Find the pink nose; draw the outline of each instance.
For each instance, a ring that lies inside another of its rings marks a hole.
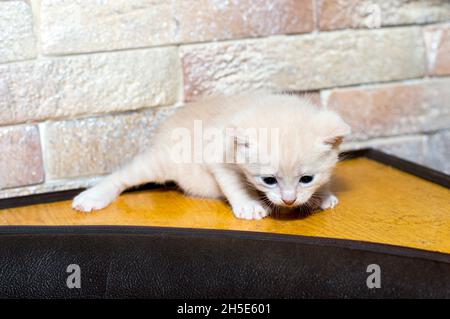
[[[295,203],[296,199],[295,198],[293,199],[282,199],[283,202],[287,205],[291,205]]]

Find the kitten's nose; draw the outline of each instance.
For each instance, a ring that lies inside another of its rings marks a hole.
[[[283,198],[282,200],[286,205],[290,205],[294,204],[294,203],[296,200],[296,198],[290,199],[292,198],[286,199]]]

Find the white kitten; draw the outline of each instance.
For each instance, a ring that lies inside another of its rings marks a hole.
[[[339,200],[326,189],[333,168],[338,160],[338,148],[344,136],[350,133],[350,128],[336,113],[313,105],[308,99],[295,96],[263,93],[227,97],[217,97],[186,105],[161,125],[153,139],[153,145],[144,153],[138,156],[129,164],[107,177],[97,185],[79,194],[73,201],[73,208],[87,212],[105,207],[127,188],[149,182],[163,183],[169,181],[175,181],[187,194],[211,198],[226,198],[230,204],[236,217],[246,219],[260,219],[269,215],[273,207],[297,207],[319,197],[321,209],[333,208]]]

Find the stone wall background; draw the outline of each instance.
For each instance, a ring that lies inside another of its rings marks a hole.
[[[267,88],[309,93],[317,102],[340,111],[355,131],[345,145],[346,150],[373,146],[450,174],[450,0],[127,0],[0,0],[0,198],[90,185],[100,176],[112,170],[145,147],[151,139],[152,130],[172,110],[200,96],[218,92],[232,93],[248,89]]]

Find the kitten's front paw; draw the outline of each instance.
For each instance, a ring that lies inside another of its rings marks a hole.
[[[266,217],[270,215],[270,211],[266,208],[262,206],[259,202],[255,201],[247,201],[249,202],[236,203],[238,204],[232,206],[233,210],[235,216],[240,219],[253,220],[259,220]]]
[[[109,205],[118,195],[116,192],[109,190],[104,189],[100,187],[96,186],[85,191],[76,196],[73,201],[72,206],[73,209],[84,212],[90,212],[94,210],[98,210],[103,208]]]
[[[327,196],[326,196],[323,200],[320,206],[321,208],[321,209],[325,210],[327,209],[334,208],[339,202],[338,198],[335,196],[331,194]]]

